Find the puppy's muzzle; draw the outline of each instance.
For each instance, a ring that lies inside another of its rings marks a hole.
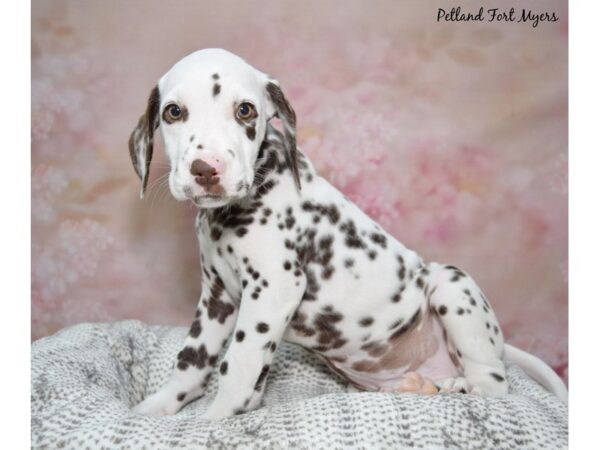
[[[203,187],[207,187],[215,185],[219,183],[220,179],[218,170],[214,167],[203,160],[199,159],[193,160],[190,170],[191,173],[195,178],[196,183]]]

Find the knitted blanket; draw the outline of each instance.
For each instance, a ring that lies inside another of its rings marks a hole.
[[[567,407],[513,365],[507,370],[511,393],[503,398],[493,399],[461,394],[443,394],[428,396],[409,394],[347,392],[347,385],[332,373],[314,356],[300,347],[284,343],[277,350],[267,384],[262,407],[252,412],[215,422],[203,421],[200,416],[216,393],[216,376],[212,380],[204,397],[186,406],[175,416],[155,418],[132,414],[131,407],[156,390],[166,381],[187,330],[181,327],[149,326],[138,321],[125,321],[114,323],[77,325],[32,343],[32,449],[149,449],[278,449],[282,448],[319,449],[345,449],[458,448],[462,449],[567,448]]]

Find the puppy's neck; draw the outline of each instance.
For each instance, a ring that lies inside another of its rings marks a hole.
[[[283,145],[283,135],[276,129],[272,125],[268,124],[264,139],[261,144],[257,158],[254,165],[254,169],[255,173],[252,185],[249,190],[248,194],[242,198],[231,202],[224,206],[202,210],[200,215],[205,215],[210,223],[222,223],[233,212],[237,214],[242,210],[249,211],[255,210],[262,205],[261,199],[274,188],[277,182],[283,177],[288,177],[293,178],[292,171],[285,157]]]

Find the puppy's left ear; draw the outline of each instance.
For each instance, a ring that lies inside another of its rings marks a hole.
[[[295,112],[283,93],[277,80],[266,77],[266,88],[268,104],[268,114],[269,118],[278,117],[281,121],[283,128],[284,142],[283,142],[286,161],[292,172],[298,190],[301,190],[301,185],[298,167],[296,140],[296,117]]]
[[[158,85],[152,89],[149,97],[145,113],[141,116],[129,139],[129,151],[134,168],[142,183],[140,197],[143,198],[148,182],[149,172],[153,151],[154,130],[158,127],[160,122],[159,118],[160,96]]]

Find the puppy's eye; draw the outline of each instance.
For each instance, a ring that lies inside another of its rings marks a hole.
[[[249,120],[256,117],[257,115],[255,107],[250,103],[246,102],[243,102],[238,106],[236,114],[239,119],[244,120]]]
[[[172,123],[174,121],[181,119],[182,115],[182,110],[179,106],[175,104],[171,104],[166,107],[164,111],[163,116],[164,120],[168,122],[168,123]]]

